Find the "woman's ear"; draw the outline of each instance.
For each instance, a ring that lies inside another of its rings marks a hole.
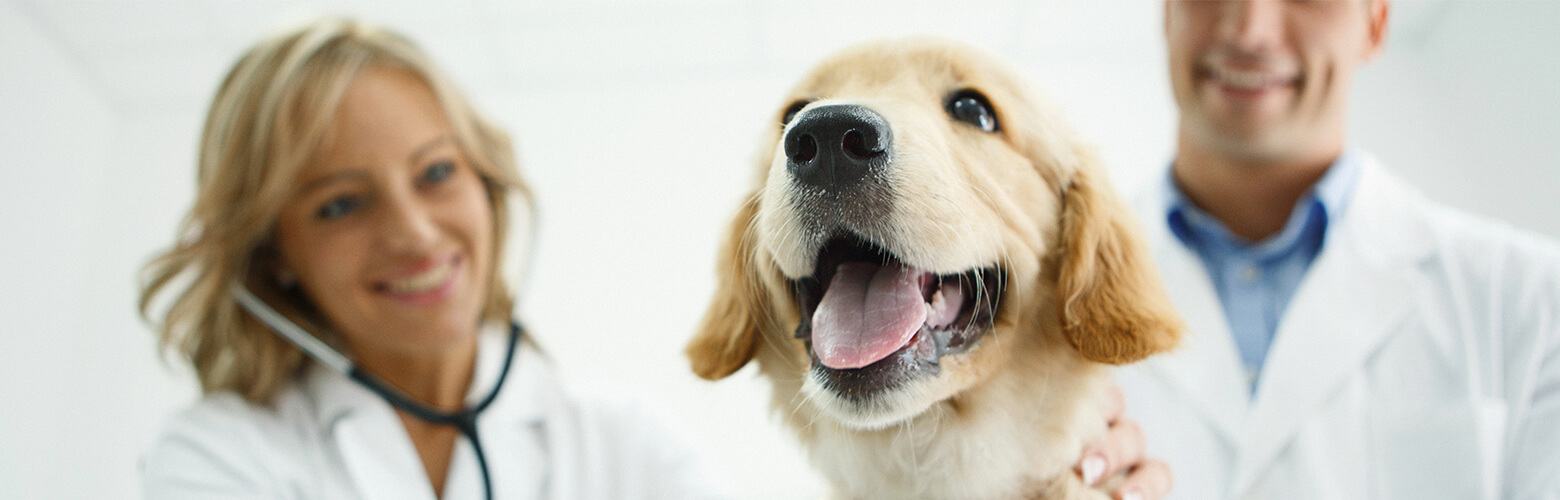
[[[730,375],[746,365],[753,357],[762,326],[768,321],[767,302],[755,267],[751,232],[751,226],[757,211],[757,195],[748,198],[732,221],[718,259],[717,284],[714,296],[697,332],[685,349],[693,370],[699,376],[708,380],[717,380]]]
[[[1103,171],[1093,153],[1080,148],[1073,157],[1076,166],[1070,179],[1063,180],[1060,243],[1058,259],[1057,304],[1065,338],[1087,360],[1110,364],[1130,363],[1173,347],[1181,336],[1182,324],[1174,310],[1129,209],[1106,183]]]

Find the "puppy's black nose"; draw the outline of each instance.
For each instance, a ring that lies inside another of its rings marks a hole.
[[[892,140],[890,126],[881,115],[867,107],[856,105],[826,105],[807,110],[794,118],[794,124],[786,135],[783,142],[789,173],[803,184],[826,189],[848,187],[861,181],[866,175],[885,169],[891,154]]]

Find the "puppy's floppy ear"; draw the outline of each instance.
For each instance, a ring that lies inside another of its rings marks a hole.
[[[714,296],[697,332],[685,349],[693,370],[699,376],[708,380],[717,380],[732,374],[749,362],[753,356],[762,327],[769,319],[765,313],[767,305],[753,260],[755,256],[750,230],[758,205],[756,194],[748,199],[732,221],[718,259],[717,284]]]
[[[1120,364],[1133,362],[1174,346],[1180,337],[1182,325],[1171,304],[1129,209],[1106,183],[1103,171],[1093,153],[1079,148],[1073,158],[1076,166],[1069,180],[1064,179],[1057,287],[1058,307],[1065,339],[1087,359],[1101,363]]]

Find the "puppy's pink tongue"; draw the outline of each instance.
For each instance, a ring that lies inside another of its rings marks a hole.
[[[814,351],[823,365],[835,369],[861,368],[886,357],[906,345],[925,322],[927,315],[920,282],[925,273],[897,264],[884,266],[863,262],[851,262],[840,265],[812,318],[812,339]]]

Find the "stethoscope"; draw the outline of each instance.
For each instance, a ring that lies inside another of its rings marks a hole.
[[[266,304],[240,284],[234,283],[231,289],[239,304],[276,333],[288,340],[327,368],[351,379],[378,395],[392,405],[426,422],[454,427],[472,444],[481,473],[487,500],[493,499],[492,482],[484,451],[478,436],[476,418],[497,396],[507,376],[523,331],[518,322],[511,321],[508,345],[503,366],[497,380],[488,394],[478,403],[454,412],[445,412],[415,401],[379,378],[355,365],[350,359],[302,329]]]

